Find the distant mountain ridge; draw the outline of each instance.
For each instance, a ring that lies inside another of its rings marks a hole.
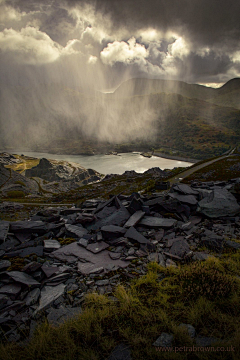
[[[219,88],[212,88],[197,84],[189,84],[185,82],[181,81],[169,80],[153,79],[141,78],[134,78],[126,81],[121,84],[114,92],[114,96],[123,97],[138,95],[147,95],[165,92],[166,93],[174,93],[179,94],[183,96],[209,101],[214,103],[214,99],[216,99],[217,103],[221,105],[220,98],[222,98],[223,103],[225,99],[230,93],[232,93],[240,95],[240,78],[235,78],[230,80],[221,87]],[[239,104],[236,100],[236,104],[233,101],[232,105],[237,105],[239,106],[236,107],[240,109],[240,101]]]
[[[125,81],[113,93],[104,94],[97,91],[85,91],[81,88],[70,88],[61,84],[37,84],[33,87],[12,87],[1,89],[0,98],[0,124],[1,128],[0,137],[0,147],[27,147],[32,150],[45,150],[52,153],[85,154],[103,153],[107,151],[144,151],[153,147],[161,152],[167,151],[182,152],[192,158],[204,158],[221,154],[228,149],[237,145],[240,140],[240,79],[236,78],[229,81],[220,88],[215,89],[196,84],[190,84],[180,81],[139,78]]]

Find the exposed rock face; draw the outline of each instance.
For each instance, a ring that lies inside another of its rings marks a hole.
[[[20,160],[13,155],[5,152],[0,154],[0,164],[9,165],[19,163],[22,161]]]
[[[100,180],[103,176],[96,171],[91,169],[86,169],[78,164],[72,162],[51,160],[43,158],[40,161],[38,165],[30,169],[25,169],[25,176],[11,169],[5,168],[5,165],[12,165],[21,161],[10,154],[4,153],[0,155],[0,193],[4,197],[13,197],[35,196],[39,195],[47,197],[56,194],[65,192],[76,189],[80,186]]]
[[[0,163],[0,192],[5,196],[7,196],[8,192],[13,191],[20,191],[27,195],[31,193],[33,194],[37,194],[38,190],[38,186],[36,182],[34,180],[26,178],[26,177],[14,171],[15,170],[5,168],[3,164]]]
[[[27,169],[25,173],[26,177],[38,177],[48,181],[71,180],[77,181],[90,180],[89,182],[100,179],[99,173],[91,169],[86,169],[78,164],[64,161],[58,162],[54,160],[49,160],[45,158],[42,158],[37,166],[30,169]]]

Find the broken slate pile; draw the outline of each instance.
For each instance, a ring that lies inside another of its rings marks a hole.
[[[11,222],[0,220],[0,320],[2,336],[9,341],[18,341],[31,335],[38,320],[46,316],[49,322],[55,325],[69,317],[76,316],[81,313],[81,305],[86,294],[93,291],[112,296],[115,287],[121,282],[128,284],[130,279],[146,274],[148,262],[155,261],[165,267],[172,266],[189,261],[201,261],[209,258],[211,249],[217,257],[226,246],[239,250],[240,244],[232,240],[240,237],[240,208],[233,191],[235,184],[240,182],[240,178],[226,182],[194,183],[190,186],[183,184],[175,184],[168,192],[145,195],[134,193],[129,196],[123,195],[113,196],[109,200],[97,199],[89,199],[82,203],[80,207],[68,207],[47,208],[38,212],[28,220]],[[199,250],[204,247],[206,251]]]

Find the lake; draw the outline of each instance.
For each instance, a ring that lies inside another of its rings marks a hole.
[[[14,154],[25,154],[23,155],[39,158],[43,158],[69,161],[77,163],[86,168],[90,168],[95,170],[103,174],[123,174],[127,170],[134,170],[137,172],[142,173],[147,170],[153,167],[158,167],[162,169],[172,169],[175,167],[186,167],[192,165],[192,163],[176,160],[167,159],[155,156],[148,158],[141,156],[139,152],[125,153],[121,153],[117,155],[95,155],[91,156],[85,155],[64,155],[36,152],[32,152],[15,150],[13,151],[5,151]]]

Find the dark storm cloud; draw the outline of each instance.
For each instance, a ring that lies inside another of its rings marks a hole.
[[[8,0],[1,2],[16,10],[21,15],[21,19],[13,23],[12,17],[4,28],[12,28],[19,32],[28,25],[32,26],[48,36],[44,43],[52,53],[50,59],[58,59],[57,50],[61,55],[65,50],[56,47],[58,43],[63,48],[67,46],[69,40],[77,39],[79,41],[73,45],[72,49],[83,53],[91,64],[98,62],[102,73],[111,74],[111,80],[107,79],[107,83],[115,83],[125,72],[125,77],[142,76],[169,78],[175,78],[192,82],[210,78],[212,82],[220,82],[230,77],[239,76],[240,53],[238,54],[240,34],[240,2],[235,0],[99,0],[67,0],[63,1],[51,0],[32,1],[26,0]],[[150,37],[143,32],[152,30],[156,30],[156,36]],[[132,37],[137,40],[135,44],[131,41]],[[0,28],[4,30],[3,21]],[[133,45],[128,44],[129,39]],[[37,47],[36,40],[33,45]],[[9,50],[4,43],[5,49]]]
[[[164,0],[91,0],[84,1],[82,0],[69,0],[67,5],[72,6],[87,4],[92,4],[97,12],[100,12],[106,15],[110,15],[115,28],[125,27],[132,31],[145,27],[152,27],[157,28],[163,31],[180,29],[188,35],[203,44],[211,45],[215,43],[225,42],[229,41],[233,44],[237,41],[240,33],[240,23],[239,19],[240,9],[240,2],[235,0]]]

